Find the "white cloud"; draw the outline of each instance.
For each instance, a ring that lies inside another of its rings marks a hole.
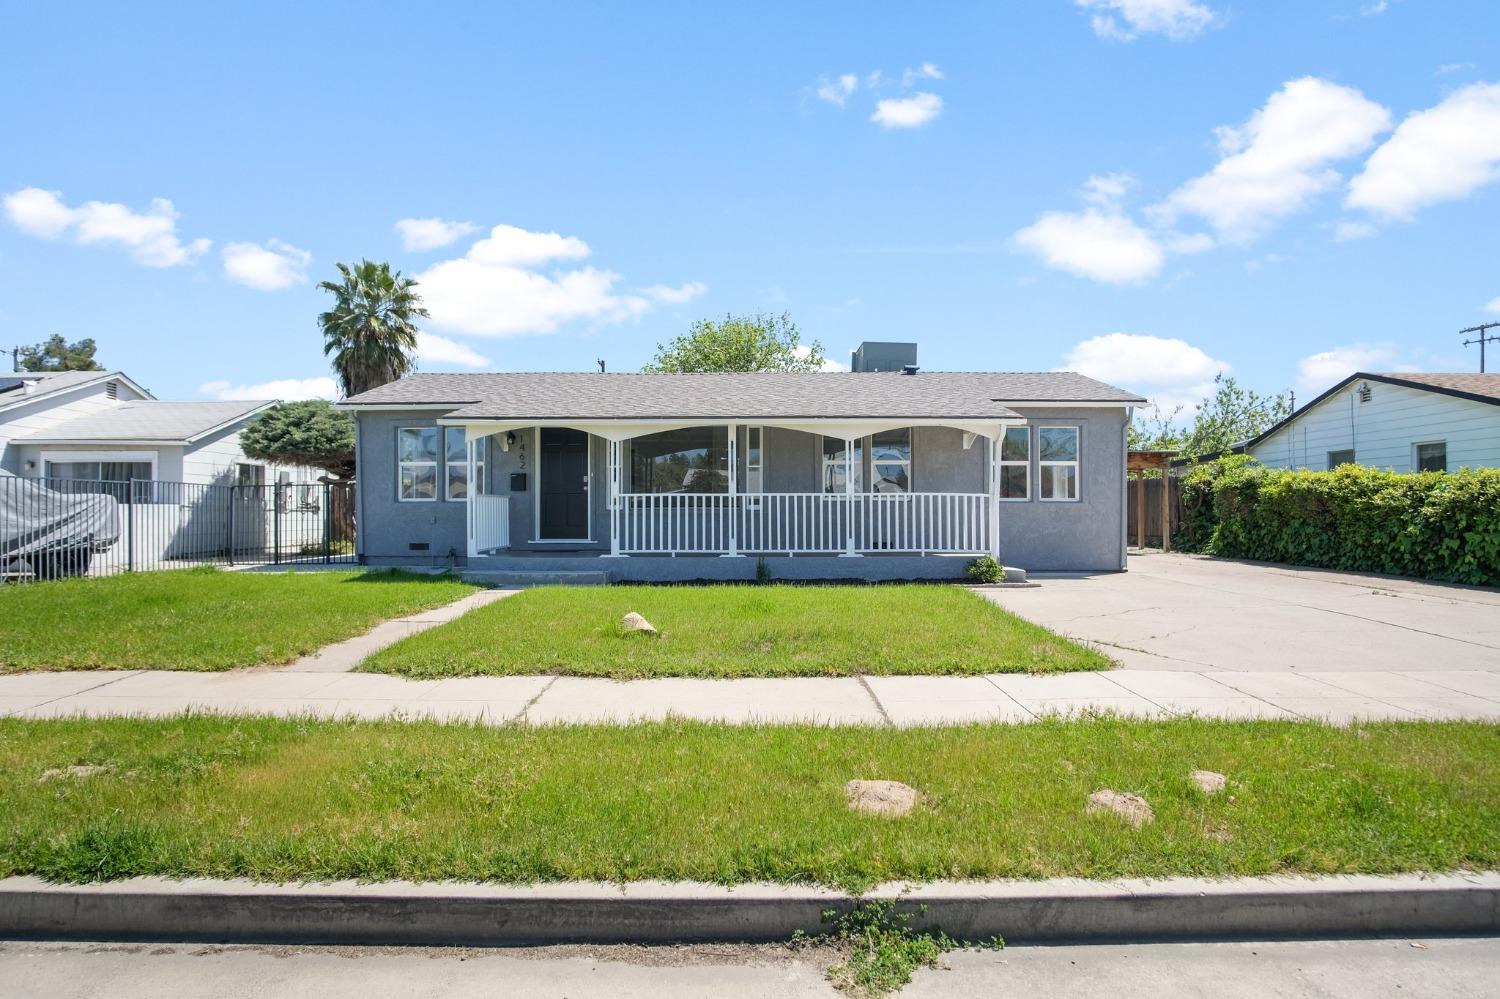
[[[1297,364],[1299,388],[1305,392],[1321,392],[1346,377],[1358,371],[1415,371],[1420,369],[1412,364],[1397,362],[1398,352],[1392,344],[1360,342],[1337,347],[1302,358]]]
[[[642,289],[642,294],[653,301],[665,304],[683,304],[706,293],[709,289],[705,282],[689,282],[678,287],[673,287],[659,284]]]
[[[1390,8],[1390,0],[1377,0],[1377,2],[1361,6],[1359,13],[1365,17],[1376,16],[1385,12]]]
[[[61,192],[33,188],[17,190],[3,199],[3,209],[10,221],[29,234],[46,239],[58,239],[68,235],[79,245],[114,244],[127,248],[135,262],[152,267],[170,267],[185,263],[204,253],[211,244],[208,239],[196,239],[184,245],[177,231],[178,213],[169,199],[153,198],[146,212],[136,212],[122,204],[91,201],[70,208],[62,199]]]
[[[479,227],[472,222],[447,220],[435,217],[424,219],[407,218],[397,221],[395,227],[401,237],[403,248],[408,251],[420,252],[446,246],[471,233],[478,231]]]
[[[848,372],[850,369],[848,364],[842,363],[825,356],[824,360],[819,369],[824,372]],[[800,358],[807,358],[811,353],[811,348],[804,344],[800,344],[793,348],[793,354]]]
[[[1102,37],[1129,42],[1141,34],[1160,34],[1179,40],[1197,36],[1217,22],[1220,16],[1211,8],[1194,0],[1074,0],[1078,7],[1094,12],[1090,22],[1095,33]]]
[[[818,98],[842,108],[858,86],[860,80],[856,74],[849,73],[840,75],[834,80],[823,80],[815,91]]]
[[[491,361],[466,345],[445,337],[419,330],[417,337],[416,357],[418,361],[429,364],[450,365],[473,368],[482,368],[491,366]]]
[[[581,260],[592,254],[588,244],[577,238],[501,225],[473,244],[464,257],[441,261],[416,276],[434,327],[463,334],[500,337],[552,333],[571,321],[614,323],[640,317],[660,302],[685,301],[700,292],[701,283],[691,282],[680,287],[652,286],[643,293],[625,294],[616,289],[620,274],[590,266],[541,272],[541,265]]]
[[[1106,208],[1116,208],[1130,189],[1136,185],[1136,179],[1128,173],[1118,172],[1109,174],[1092,176],[1085,182],[1081,195],[1085,201]]]
[[[1149,212],[1157,223],[1170,226],[1182,215],[1200,216],[1218,231],[1220,238],[1230,243],[1245,243],[1264,233],[1277,220],[1305,209],[1316,195],[1338,184],[1340,177],[1330,164],[1365,151],[1390,125],[1390,112],[1353,89],[1310,76],[1285,83],[1243,126],[1217,129],[1221,158],[1212,171],[1187,182]]]
[[[1229,364],[1180,339],[1117,332],[1091,338],[1075,345],[1065,357],[1062,368],[1133,389],[1147,396],[1164,417],[1180,406],[1184,417],[1190,418],[1202,399],[1212,394],[1215,375],[1231,370]]]
[[[331,377],[321,376],[300,379],[294,378],[275,380],[262,383],[235,385],[226,380],[209,381],[199,387],[200,394],[223,400],[266,400],[273,399],[286,401],[310,399],[338,399],[338,386]]]
[[[1500,296],[1498,296],[1488,302],[1485,307],[1486,311],[1493,313],[1500,313]]]
[[[1016,233],[1012,239],[1016,245],[1040,257],[1050,267],[1112,284],[1124,284],[1142,280],[1156,274],[1164,263],[1163,249],[1150,234],[1123,215],[1090,208],[1080,213],[1054,212],[1044,214],[1034,223]]]
[[[907,97],[883,99],[877,102],[876,109],[869,119],[885,128],[913,128],[921,126],[941,115],[943,107],[942,97],[928,92],[917,92]]]
[[[245,242],[227,244],[221,252],[225,274],[233,281],[252,288],[268,291],[285,289],[307,281],[307,268],[313,259],[309,252],[276,239],[270,239],[263,245]]]
[[[1463,62],[1459,63],[1446,63],[1439,66],[1434,74],[1441,76],[1470,71],[1476,68],[1474,63],[1470,62]]]
[[[930,62],[924,62],[916,69],[908,68],[903,70],[902,77],[902,87],[909,89],[920,80],[941,80],[945,78],[945,74],[935,65]]]
[[[1388,140],[1370,156],[1362,172],[1350,182],[1346,205],[1388,219],[1410,219],[1418,209],[1440,202],[1461,198],[1500,178],[1500,83],[1480,83],[1461,88],[1433,107],[1407,116]]]

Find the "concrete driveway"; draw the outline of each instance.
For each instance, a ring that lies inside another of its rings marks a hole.
[[[987,595],[1004,608],[1074,638],[1097,644],[1128,669],[1248,671],[1402,671],[1500,670],[1500,591],[1358,574],[1229,561],[1174,554],[1131,555],[1128,572],[1082,576],[1037,574],[1038,588],[987,591]]]

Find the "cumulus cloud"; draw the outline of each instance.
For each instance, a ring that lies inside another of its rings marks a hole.
[[[61,192],[28,187],[9,194],[3,200],[3,211],[11,222],[30,235],[49,240],[67,237],[79,245],[116,245],[126,248],[135,262],[149,267],[166,268],[186,263],[206,252],[211,244],[209,239],[196,239],[184,244],[177,231],[178,213],[169,199],[153,198],[147,211],[137,212],[122,204],[90,201],[71,208],[62,199]]]
[[[845,73],[832,80],[825,79],[820,82],[815,92],[818,98],[842,108],[860,84],[857,74]]]
[[[1456,91],[1432,108],[1412,114],[1402,121],[1390,138],[1370,156],[1362,172],[1350,182],[1346,205],[1385,219],[1410,219],[1419,209],[1444,201],[1459,199],[1500,178],[1500,83],[1477,83]]]
[[[320,377],[282,379],[254,384],[234,384],[227,380],[210,381],[199,386],[200,394],[221,400],[280,400],[287,401],[311,399],[338,399],[338,386],[331,377]]]
[[[225,274],[232,281],[255,289],[269,291],[285,289],[307,281],[307,269],[313,259],[309,252],[276,239],[270,239],[264,245],[246,242],[231,243],[222,248],[221,255]]]
[[[479,227],[472,222],[447,220],[435,217],[423,219],[408,218],[396,221],[395,228],[401,237],[403,248],[408,251],[418,252],[441,248],[477,231]]]
[[[921,80],[941,80],[945,78],[945,74],[934,64],[930,62],[923,62],[919,67],[914,69],[910,68],[904,69],[902,75],[902,87],[909,89]]]
[[[1336,224],[1333,229],[1335,242],[1349,242],[1368,238],[1376,234],[1377,230],[1376,226],[1367,222],[1353,221],[1343,221]]]
[[[850,369],[848,364],[842,363],[825,356],[824,360],[820,366],[820,370],[824,372],[848,372]],[[811,353],[811,348],[804,344],[800,344],[793,348],[793,354],[800,358],[807,358]]]
[[[1220,16],[1211,8],[1194,0],[1075,0],[1077,6],[1091,12],[1091,26],[1097,35],[1114,40],[1130,41],[1143,34],[1161,34],[1176,41],[1196,37],[1217,22]]]
[[[1091,377],[1128,387],[1148,397],[1164,417],[1181,407],[1183,415],[1190,418],[1202,399],[1213,393],[1215,376],[1231,369],[1227,362],[1213,358],[1201,349],[1181,339],[1115,332],[1079,342],[1068,352],[1060,369],[1075,371]]]
[[[1493,313],[1500,313],[1500,296],[1498,296],[1488,302],[1485,307],[1486,311]]]
[[[448,365],[472,368],[482,368],[491,366],[491,361],[466,345],[445,337],[419,330],[417,337],[416,357],[419,362],[429,365]]]
[[[1017,232],[1012,239],[1016,246],[1041,258],[1047,266],[1110,284],[1125,284],[1143,280],[1156,274],[1163,266],[1164,252],[1153,236],[1120,213],[1088,207],[1084,212],[1052,212],[1043,214],[1035,223]]]
[[[701,292],[697,281],[678,287],[656,285],[641,293],[624,293],[617,289],[621,274],[587,265],[569,269],[566,265],[590,257],[591,249],[583,240],[553,232],[536,232],[501,224],[473,244],[462,258],[441,261],[416,276],[434,328],[465,334],[497,337],[552,333],[570,322],[616,323],[641,316],[660,303],[686,300]]]
[[[869,119],[887,129],[920,127],[939,116],[943,108],[943,100],[938,95],[923,91],[906,97],[881,99]]]
[[[705,282],[689,282],[677,287],[658,284],[642,289],[642,294],[651,300],[663,304],[683,304],[706,293],[709,289]]]
[[[1418,366],[1398,361],[1398,350],[1390,343],[1359,342],[1333,348],[1304,357],[1297,363],[1299,390],[1311,393],[1324,391],[1344,378],[1358,371],[1390,371],[1407,372],[1420,370]]]
[[[1366,151],[1390,125],[1390,112],[1366,98],[1357,90],[1310,76],[1285,83],[1243,126],[1218,128],[1220,162],[1208,173],[1188,181],[1151,210],[1151,217],[1160,224],[1172,225],[1184,214],[1204,218],[1225,242],[1244,243],[1259,237],[1278,220],[1307,208],[1315,196],[1338,184],[1341,178],[1330,164]]]

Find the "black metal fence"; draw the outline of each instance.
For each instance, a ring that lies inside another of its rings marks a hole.
[[[354,483],[299,482],[264,485],[224,485],[138,480],[123,482],[0,476],[0,582],[158,570],[196,565],[283,564],[354,562]]]

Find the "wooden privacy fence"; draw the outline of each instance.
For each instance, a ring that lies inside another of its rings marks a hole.
[[[1154,547],[1170,550],[1170,539],[1182,522],[1181,498],[1177,480],[1171,473],[1171,460],[1177,453],[1169,451],[1132,451],[1127,454],[1127,531],[1131,542],[1137,548]]]

